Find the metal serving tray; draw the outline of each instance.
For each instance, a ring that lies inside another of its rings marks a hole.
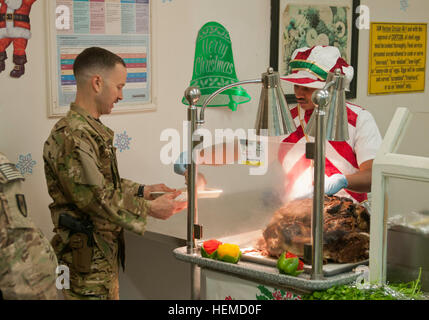
[[[260,251],[255,249],[255,242],[261,237],[263,230],[256,230],[253,231],[235,235],[222,238],[218,240],[227,243],[237,244],[240,248],[242,252],[242,260],[269,266],[276,267],[277,259],[271,257],[263,256]],[[359,265],[368,265],[369,259],[353,263],[347,263],[343,264],[337,263],[329,263],[323,265],[323,272],[324,276],[328,277],[351,271]],[[311,273],[312,266],[304,264],[304,273]],[[198,243],[201,245],[203,240]]]

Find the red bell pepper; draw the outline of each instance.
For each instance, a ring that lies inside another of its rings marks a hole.
[[[296,276],[303,272],[303,266],[304,266],[303,262],[299,260],[297,256],[293,254],[288,252],[283,252],[285,253],[282,253],[277,262],[277,267],[280,273],[289,275],[294,276]]]
[[[298,258],[298,267],[297,270],[303,270],[304,266],[304,263],[297,257],[299,256],[294,255],[293,253],[287,252],[286,253],[285,257],[288,258]]]
[[[201,255],[206,258],[208,258],[215,259],[217,250],[220,244],[221,245],[223,243],[217,240],[206,240],[201,247]]]

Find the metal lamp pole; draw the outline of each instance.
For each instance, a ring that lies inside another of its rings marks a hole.
[[[187,184],[188,196],[187,245],[187,254],[196,254],[196,244],[195,239],[202,239],[202,226],[198,225],[197,195],[196,184],[197,170],[196,159],[193,155],[195,146],[200,142],[199,137],[193,137],[198,126],[205,123],[204,116],[205,109],[210,102],[219,94],[228,89],[242,85],[249,84],[262,84],[262,89],[257,118],[255,126],[258,135],[263,129],[267,129],[268,134],[278,136],[288,134],[294,132],[296,128],[285,99],[284,93],[281,87],[279,74],[269,67],[267,72],[262,74],[261,79],[246,80],[233,83],[219,89],[209,96],[202,106],[199,120],[196,106],[201,96],[200,90],[195,87],[188,87],[185,92],[185,97],[189,104],[188,111],[189,130],[188,133],[188,147],[193,152],[188,152],[187,168],[188,172]],[[192,263],[191,272],[191,299],[199,299],[200,295],[198,283],[198,267]]]
[[[329,73],[325,87],[323,89],[315,91],[312,96],[312,101],[316,106],[315,113],[316,123],[315,128],[314,185],[313,207],[312,218],[312,268],[311,279],[315,280],[319,280],[323,279],[323,216],[325,189],[325,146],[326,140],[344,141],[348,139],[348,128],[346,110],[345,111],[344,77],[341,73],[340,69],[336,69],[334,73]],[[312,128],[310,121],[306,129],[307,134]]]
[[[187,182],[187,191],[188,195],[187,199],[188,203],[187,214],[187,254],[197,254],[196,239],[202,239],[202,226],[198,224],[197,193],[196,183],[197,171],[197,166],[193,155],[195,146],[200,142],[199,138],[195,136],[195,132],[198,128],[198,125],[201,125],[205,123],[204,116],[204,111],[207,105],[211,102],[214,97],[227,89],[249,83],[261,83],[261,79],[257,79],[255,80],[250,80],[233,83],[218,90],[208,97],[202,107],[200,114],[200,119],[198,119],[198,111],[196,105],[201,97],[201,93],[199,89],[195,87],[191,87],[187,88],[184,95],[189,104],[187,118],[189,124],[188,139],[188,147],[192,151],[187,153],[187,169],[188,173]],[[195,264],[191,264],[191,300],[200,300],[200,293],[199,278],[200,274],[198,266]]]
[[[325,154],[325,144],[326,130],[325,125],[326,108],[329,97],[328,91],[324,90],[319,90],[313,93],[317,95],[313,96],[318,103],[316,110],[316,125],[315,146],[314,169],[314,185],[313,208],[311,224],[312,222],[312,270],[311,279],[316,280],[323,279],[323,217],[324,195]]]

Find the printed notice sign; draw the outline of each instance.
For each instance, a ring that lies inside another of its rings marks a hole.
[[[378,94],[401,93],[424,91],[425,83],[426,50],[427,28],[427,23],[371,23],[370,38],[369,75],[368,94]]]

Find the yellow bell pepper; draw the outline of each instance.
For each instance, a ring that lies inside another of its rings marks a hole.
[[[241,253],[240,249],[238,245],[225,243],[218,246],[216,259],[223,261],[232,263],[236,263],[240,260],[241,256]]]

